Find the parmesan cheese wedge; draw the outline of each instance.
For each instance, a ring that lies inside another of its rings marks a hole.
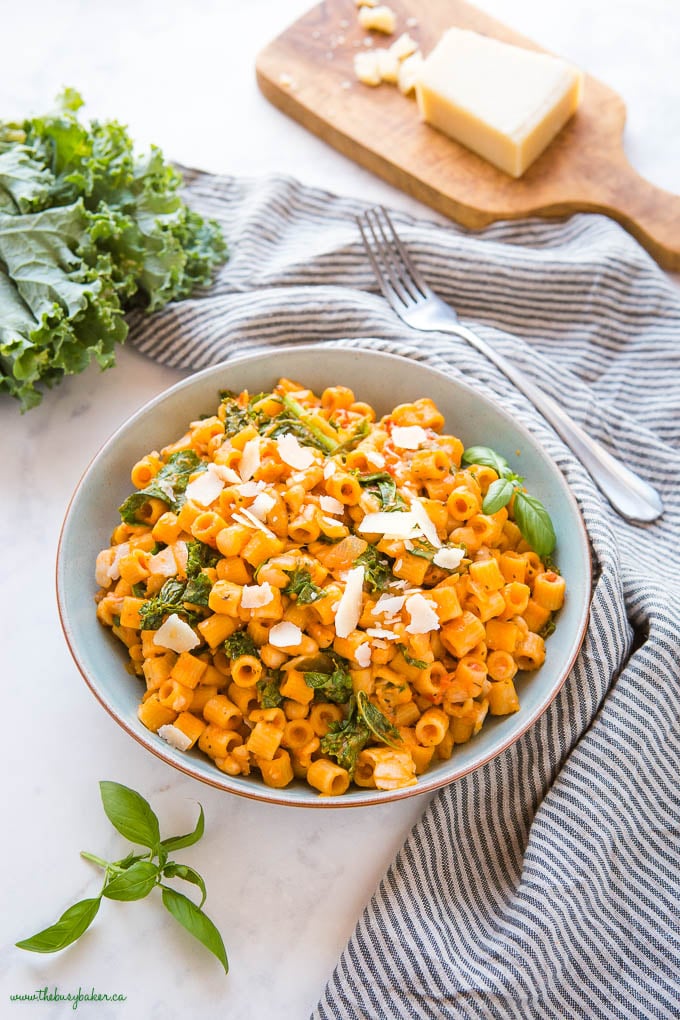
[[[575,111],[580,100],[583,76],[579,70],[559,58],[519,47],[467,30],[450,28],[420,67],[416,88],[417,101],[422,119],[470,149],[513,177],[520,177],[551,141]]]
[[[339,638],[346,638],[355,629],[361,615],[363,586],[365,570],[363,564],[348,570],[345,588],[339,603],[335,619],[335,630]]]

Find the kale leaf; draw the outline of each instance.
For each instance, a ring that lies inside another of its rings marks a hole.
[[[185,492],[190,476],[206,466],[193,450],[181,450],[171,455],[151,481],[145,488],[131,494],[118,509],[123,522],[131,524],[139,523],[137,515],[142,506],[152,497],[164,501],[172,511],[180,510],[185,500]]]
[[[226,654],[229,659],[236,659],[242,656],[247,655],[258,657],[258,650],[254,641],[246,629],[242,629],[235,632],[224,640],[224,649]]]
[[[284,700],[280,690],[280,686],[282,678],[279,670],[273,670],[272,672],[258,681],[256,686],[260,703],[263,709],[274,708],[278,708]]]
[[[284,594],[297,596],[297,602],[301,604],[309,604],[325,597],[326,593],[323,589],[312,583],[310,571],[304,569],[296,568],[291,572],[289,583],[283,590]]]
[[[376,546],[369,544],[366,549],[356,560],[356,565],[364,565],[364,581],[372,593],[382,592],[393,578],[390,562],[388,558],[378,550]]]
[[[322,701],[328,701],[338,704],[343,704],[349,702],[353,689],[352,680],[349,670],[347,660],[336,654],[327,652],[334,662],[333,672],[309,671],[304,672],[305,683],[315,691],[315,695]]]

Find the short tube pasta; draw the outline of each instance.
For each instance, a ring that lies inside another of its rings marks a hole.
[[[474,451],[445,429],[444,417],[429,397],[417,396],[382,416],[343,383],[328,385],[320,395],[293,379],[281,379],[269,394],[222,393],[217,408],[200,409],[175,441],[139,456],[131,468],[132,493],[120,508],[121,520],[96,558],[96,617],[119,642],[128,662],[120,683],[139,682],[139,723],[187,754],[206,757],[224,775],[250,777],[275,790],[303,782],[325,797],[343,796],[355,788],[386,791],[410,788],[479,732],[488,717],[519,712],[522,686],[546,659],[546,640],[568,595],[566,582],[552,561],[541,557],[522,534],[512,501],[496,510],[485,497],[498,474],[489,464],[470,462]]]

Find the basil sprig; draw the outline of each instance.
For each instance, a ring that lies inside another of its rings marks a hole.
[[[195,827],[191,832],[161,839],[159,821],[148,802],[136,791],[115,782],[101,781],[100,789],[104,811],[115,829],[137,846],[145,848],[143,854],[132,851],[118,861],[110,862],[88,852],[82,851],[80,855],[104,870],[104,883],[98,896],[79,901],[65,911],[56,923],[29,938],[16,942],[17,947],[31,952],[50,953],[58,951],[77,941],[92,923],[98,912],[103,898],[121,901],[131,901],[145,898],[157,886],[161,888],[163,905],[182,926],[217,957],[227,974],[228,962],[222,937],[214,924],[202,909],[207,894],[204,879],[193,868],[167,859],[169,852],[186,848],[198,842],[203,836],[205,823],[203,809],[199,804],[199,816]],[[168,879],[180,879],[197,887],[202,895],[199,906],[164,881]]]
[[[462,463],[467,465],[476,464],[492,468],[498,474],[499,478],[490,484],[482,504],[482,511],[486,514],[493,514],[513,500],[512,512],[514,520],[522,536],[539,556],[546,557],[552,553],[556,544],[556,536],[550,515],[540,500],[526,492],[522,486],[523,479],[511,470],[506,459],[492,449],[484,446],[473,446],[465,450],[462,457]]]

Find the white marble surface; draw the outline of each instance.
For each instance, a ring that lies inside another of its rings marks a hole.
[[[3,707],[2,946],[0,953],[0,1016],[65,1017],[69,1005],[9,1003],[9,995],[56,987],[63,993],[81,988],[127,995],[126,1002],[110,1006],[82,1004],[78,1010],[89,1017],[146,1020],[187,1016],[300,1020],[311,1011],[362,908],[425,802],[422,798],[356,811],[283,809],[232,797],[182,777],[131,741],[101,709],[82,682],[60,632],[52,577],[60,524],[71,493],[89,459],[124,417],[180,377],[127,350],[121,350],[118,367],[103,375],[93,368],[47,396],[41,407],[22,417],[8,399],[0,399],[3,471],[1,585]],[[157,142],[171,158],[217,171],[259,175],[274,167],[323,186],[416,210],[416,203],[362,171],[270,107],[257,91],[252,67],[257,50],[309,5],[305,0],[196,0],[192,5],[156,0],[35,2],[3,5],[4,38],[0,98],[2,116],[43,110],[63,84],[76,85],[85,95],[91,115],[119,117],[139,139]],[[680,193],[680,8],[674,0],[514,0],[484,0],[479,4],[554,51],[561,52],[619,90],[629,107],[626,149],[636,169],[664,188]],[[98,879],[78,855],[81,848],[116,857],[124,846],[101,811],[97,783],[103,777],[129,784],[148,796],[169,833],[192,825],[197,799],[205,806],[208,833],[200,844],[181,857],[204,873],[209,889],[207,908],[223,932],[232,964],[229,977],[151,900],[130,904],[105,903],[93,928],[77,945],[54,957],[22,954],[11,944],[53,921],[70,902],[93,893]]]

